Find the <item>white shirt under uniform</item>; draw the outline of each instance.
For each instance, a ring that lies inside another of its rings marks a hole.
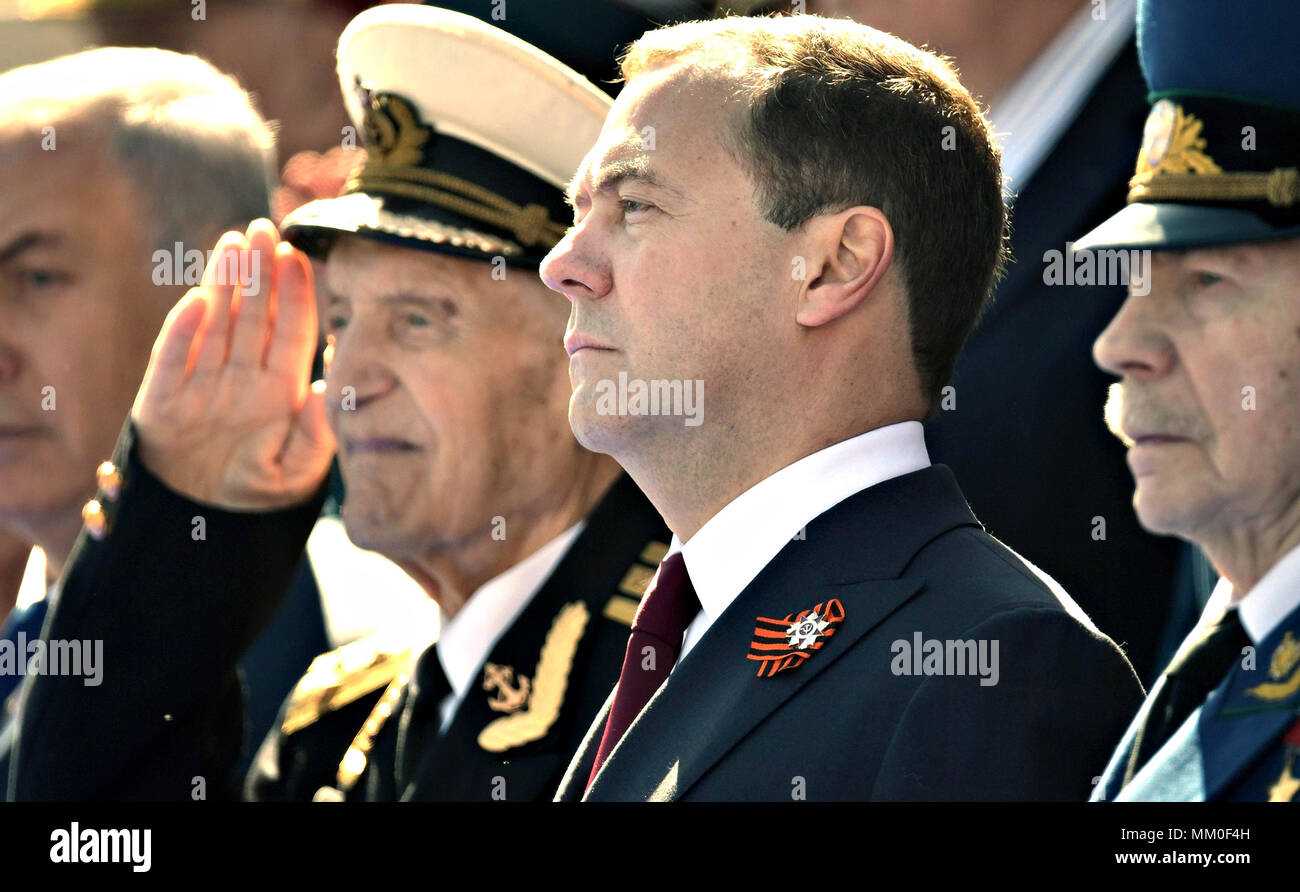
[[[550,576],[586,525],[582,520],[523,560],[479,587],[455,616],[449,619],[440,611],[441,630],[436,646],[436,653],[452,690],[440,704],[441,728],[445,730],[459,705],[478,678],[479,669],[497,642]]]

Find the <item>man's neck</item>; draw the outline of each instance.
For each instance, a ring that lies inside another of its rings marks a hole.
[[[46,585],[53,583],[60,575],[82,528],[82,509],[87,499],[93,496],[93,492],[83,495],[75,500],[40,517],[14,519],[11,529],[15,535],[43,549],[46,560]],[[28,553],[31,546],[27,546]]]
[[[1212,537],[1196,538],[1217,571],[1231,583],[1233,588],[1232,603],[1237,603],[1253,589],[1268,571],[1292,550],[1300,546],[1300,499],[1288,506],[1281,516],[1257,528],[1238,527],[1224,530]]]
[[[497,534],[491,528],[456,545],[416,558],[389,556],[437,602],[447,620],[452,619],[482,585],[518,564],[585,518],[605,495],[623,470],[608,456],[584,453],[580,469],[560,496],[534,511],[523,511],[505,519],[508,526]]]
[[[621,459],[626,470],[654,505],[674,534],[684,542],[688,541],[703,525],[741,494],[797,461],[826,448],[872,430],[909,419],[904,413],[880,418],[872,422],[829,426],[819,433],[814,430],[797,440],[782,442],[796,425],[768,426],[761,430],[732,433],[725,442],[713,444],[712,451],[696,449],[665,455],[634,455]]]

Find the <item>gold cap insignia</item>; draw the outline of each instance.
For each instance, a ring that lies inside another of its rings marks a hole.
[[[414,107],[402,97],[391,94],[372,94],[367,105],[363,123],[368,160],[373,157],[372,163],[384,166],[418,166],[423,158],[423,148],[433,133],[432,129],[421,123]]]
[[[1135,173],[1129,185],[1134,186],[1144,183],[1161,174],[1207,174],[1222,173],[1222,168],[1205,152],[1206,140],[1201,134],[1203,123],[1193,115],[1185,113],[1181,107],[1166,99],[1156,102],[1147,118]]]
[[[1226,172],[1207,152],[1207,140],[1202,134],[1203,122],[1170,100],[1162,99],[1153,105],[1146,122],[1134,176],[1130,180],[1129,202],[1181,201],[1186,202],[1238,202],[1265,201],[1276,207],[1288,207],[1300,202],[1300,172],[1295,168],[1277,168],[1271,171],[1250,171]]]

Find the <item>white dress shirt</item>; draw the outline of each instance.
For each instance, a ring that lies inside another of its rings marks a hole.
[[[1236,599],[1241,623],[1254,644],[1259,645],[1300,603],[1300,545],[1285,554],[1243,597]],[[1195,629],[1217,620],[1233,604],[1235,592],[1231,583],[1221,576]]]
[[[1006,187],[1012,194],[1022,191],[1074,119],[1102,76],[1134,34],[1137,0],[1111,0],[1105,6],[1105,19],[1093,19],[1095,5],[1086,3],[1005,92],[994,103],[988,114],[997,140],[1003,149],[1002,164]]]
[[[517,564],[485,583],[475,591],[456,615],[449,619],[440,609],[441,633],[436,645],[437,654],[452,691],[440,704],[441,728],[446,729],[459,705],[478,679],[479,669],[496,643],[549,577],[585,526],[585,521],[581,521]]]
[[[34,546],[30,551],[13,609],[23,609],[44,598],[51,596],[55,584],[46,582],[47,563],[44,551],[38,546]]]
[[[785,467],[731,500],[684,544],[674,535],[668,554],[680,551],[702,608],[685,633],[679,662],[761,570],[812,520],[854,494],[889,479],[931,466],[920,422],[910,421],[879,428],[820,450]]]

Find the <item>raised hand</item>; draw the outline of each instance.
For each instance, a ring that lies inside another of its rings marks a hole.
[[[325,420],[322,382],[310,382],[310,370],[317,337],[316,306],[308,259],[280,240],[273,223],[258,219],[245,234],[228,232],[218,241],[200,286],[190,289],[167,315],[131,414],[138,432],[139,455],[146,467],[172,489],[192,499],[231,510],[268,510],[295,504],[313,494],[325,476],[335,444]]]

